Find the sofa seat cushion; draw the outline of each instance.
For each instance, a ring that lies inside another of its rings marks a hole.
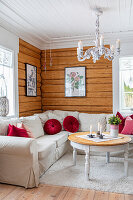
[[[44,143],[44,145],[47,143],[54,142],[56,144],[56,148],[60,146],[65,142],[67,141],[68,137],[68,132],[66,131],[61,131],[61,132],[54,135],[47,135],[41,136],[41,137],[36,139],[38,143],[39,142]]]
[[[96,131],[94,132],[98,131],[98,123],[99,121],[102,126],[102,132],[105,132],[106,130],[106,114],[94,114],[80,113],[79,116],[80,129],[78,130],[83,131],[90,131],[90,125],[92,125],[92,131]]]
[[[49,143],[45,141],[46,142],[42,141],[44,142],[37,141],[38,151],[38,156],[39,160],[41,160],[46,157],[52,152],[54,153],[56,148],[56,144],[53,142],[49,142]]]

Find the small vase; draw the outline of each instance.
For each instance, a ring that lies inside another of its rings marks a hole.
[[[110,135],[114,138],[118,137],[119,127],[119,125],[110,125]]]

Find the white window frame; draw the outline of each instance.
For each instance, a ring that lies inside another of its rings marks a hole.
[[[119,108],[121,113],[125,113],[126,115],[126,113],[131,114],[133,113],[133,107],[131,108],[123,108],[122,105],[123,99],[122,101],[123,97],[123,90],[122,86],[123,88],[122,77],[122,73],[120,72],[125,71],[129,69],[132,69],[133,71],[133,66],[132,68],[130,67],[126,67],[123,69],[121,69],[121,63],[120,65],[122,59],[123,60],[132,58],[133,60],[133,56],[125,56],[127,57],[123,57],[119,58]]]
[[[0,48],[2,48],[8,51],[12,52],[12,61],[13,75],[14,79],[13,80],[13,105],[14,115],[12,115],[4,117],[2,118],[9,118],[16,117],[17,116],[16,101],[16,96],[15,91],[16,91],[15,87],[16,88],[15,84],[16,80],[15,65],[15,54],[14,50],[7,48],[1,45],[0,44]],[[10,107],[9,108],[10,110]]]

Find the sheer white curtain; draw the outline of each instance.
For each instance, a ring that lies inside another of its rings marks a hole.
[[[7,97],[9,101],[9,114],[8,114],[9,116],[14,115],[14,87],[13,89],[14,81],[13,83],[14,79],[14,69],[12,59],[13,61],[13,52],[9,50],[2,47],[0,47],[0,97],[3,96],[7,96]]]

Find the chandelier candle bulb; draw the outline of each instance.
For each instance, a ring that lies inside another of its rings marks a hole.
[[[114,45],[112,45],[111,48],[111,52],[114,53],[115,47],[114,49]]]
[[[78,45],[79,50],[83,49],[83,45],[81,40],[80,42],[79,40]]]
[[[104,39],[103,35],[101,35],[100,40],[100,46],[104,46]]]
[[[121,40],[117,39],[116,44],[116,48],[119,49],[120,49],[120,41]]]
[[[90,125],[90,134],[92,134],[92,125]]]

